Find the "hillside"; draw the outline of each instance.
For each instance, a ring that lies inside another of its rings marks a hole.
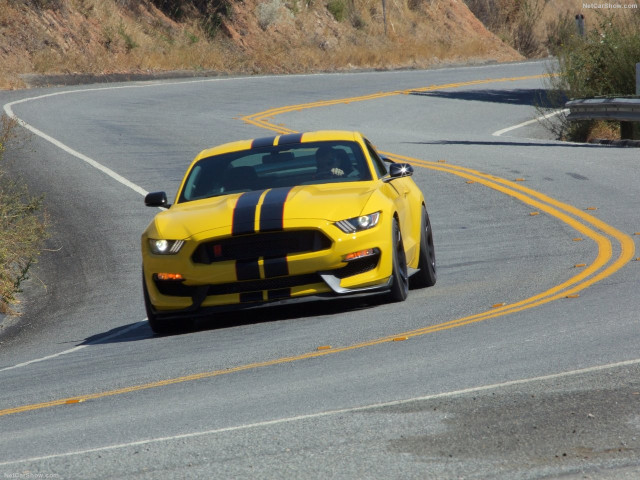
[[[260,73],[288,73],[358,69],[418,68],[450,63],[519,60],[522,56],[486,29],[461,0],[387,0],[384,13],[380,0],[288,0],[207,2],[219,6],[215,11],[198,9],[194,6],[176,11],[162,11],[155,5],[167,5],[167,0],[0,0],[0,89],[28,87],[29,74],[84,74],[143,73],[173,71],[255,74]]]

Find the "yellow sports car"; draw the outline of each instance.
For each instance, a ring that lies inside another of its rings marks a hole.
[[[381,292],[391,301],[402,301],[407,297],[410,283],[415,288],[433,286],[436,281],[436,262],[431,228],[423,194],[412,179],[413,166],[381,158],[369,141],[359,133],[346,131],[320,131],[283,135],[229,143],[202,151],[191,164],[179,188],[174,205],[169,205],[165,192],[148,193],[145,205],[167,209],[158,213],[142,235],[143,283],[145,305],[151,329],[157,333],[166,333],[191,327],[196,317],[231,308],[245,308],[270,302],[307,296],[329,296]]]

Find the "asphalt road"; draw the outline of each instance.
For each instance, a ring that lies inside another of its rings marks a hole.
[[[7,152],[13,173],[21,173],[34,191],[44,193],[54,228],[22,299],[23,317],[0,332],[0,473],[7,478],[150,478],[523,479],[564,478],[631,479],[640,477],[640,311],[638,254],[640,153],[635,149],[556,143],[537,122],[507,131],[537,115],[531,104],[545,88],[545,63],[529,63],[417,71],[159,81],[0,92],[0,103],[30,126],[24,141]],[[145,321],[140,280],[139,235],[156,212],[143,206],[141,192],[160,190],[174,193],[188,163],[201,149],[230,140],[271,135],[270,129],[300,131],[325,128],[358,129],[389,156],[408,158],[416,165],[415,179],[425,193],[435,237],[439,282],[433,288],[411,292],[406,303],[389,305],[365,299],[308,302],[267,308],[202,322],[197,332],[165,337],[154,336]]]

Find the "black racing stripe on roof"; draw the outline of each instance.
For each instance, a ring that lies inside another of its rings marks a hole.
[[[279,231],[283,230],[283,226],[284,206],[288,195],[292,188],[293,187],[283,187],[281,188],[275,188],[267,192],[261,207],[260,216],[260,232]]]
[[[274,136],[270,137],[264,137],[255,139],[252,141],[251,148],[258,148],[262,147],[273,146],[276,138],[277,137]]]
[[[233,213],[232,226],[232,235],[238,235],[255,233],[255,220],[257,205],[264,190],[259,191],[254,191],[243,193],[238,199]]]
[[[303,133],[293,133],[291,134],[281,135],[278,141],[278,145],[281,145],[297,143],[301,143]]]

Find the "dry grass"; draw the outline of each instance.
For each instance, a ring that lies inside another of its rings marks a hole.
[[[488,32],[461,4],[450,1],[419,3],[417,9],[411,9],[408,2],[388,2],[386,34],[380,2],[371,0],[356,0],[352,3],[345,3],[345,9],[341,15],[342,21],[337,21],[331,12],[320,5],[294,15],[282,14],[278,20],[271,18],[269,26],[262,33],[244,41],[251,55],[240,60],[246,71],[259,72],[296,72],[358,68],[418,68],[446,62],[460,62],[472,59],[514,60],[522,58]]]
[[[29,268],[36,260],[43,241],[46,236],[46,216],[41,213],[41,205],[42,199],[29,195],[25,187],[17,182],[8,178],[0,169],[0,313],[14,313],[12,306],[16,301],[16,294],[19,290],[21,284],[27,277]],[[2,164],[5,145],[15,137],[15,122],[3,116],[0,123],[0,168]]]
[[[528,58],[555,55],[558,49],[572,36],[577,35],[576,15],[583,15],[587,32],[596,29],[602,15],[622,16],[631,10],[604,8],[586,8],[586,5],[617,4],[631,4],[635,0],[625,0],[621,2],[586,2],[576,0],[464,0],[477,17],[493,32],[504,41]],[[633,14],[639,14],[636,9]]]
[[[281,0],[232,2],[227,15],[216,29],[212,29],[196,11],[178,21],[167,16],[147,0],[135,2],[116,0],[38,0],[40,4],[55,4],[58,8],[33,7],[34,0],[23,2],[0,0],[0,88],[24,87],[19,74],[34,73],[106,73],[181,70],[213,70],[225,73],[275,73],[362,68],[423,67],[443,62],[458,62],[471,58],[481,60],[515,60],[521,57],[484,28],[462,4],[455,0],[424,1],[410,0],[387,0],[386,29],[379,0],[332,0],[328,8],[328,0]],[[337,21],[336,4],[341,12]]]
[[[586,140],[588,142],[592,140],[600,139],[609,140],[615,140],[620,139],[620,122],[613,122],[599,121],[594,123],[593,127],[590,130]]]

